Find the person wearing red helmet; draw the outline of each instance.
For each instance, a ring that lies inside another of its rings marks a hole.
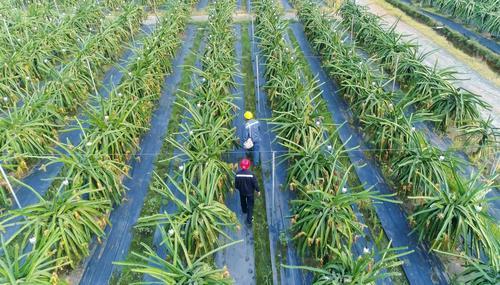
[[[236,173],[235,182],[235,188],[239,191],[240,195],[240,199],[242,211],[247,214],[246,221],[247,225],[251,225],[253,221],[254,192],[257,192],[257,195],[260,196],[260,192],[257,179],[253,173],[250,169],[251,164],[250,160],[245,158],[240,161],[240,170]]]

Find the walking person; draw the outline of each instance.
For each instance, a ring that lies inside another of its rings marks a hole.
[[[250,169],[251,161],[245,158],[240,161],[240,166],[241,170],[236,173],[235,180],[235,188],[239,191],[241,204],[242,212],[247,215],[246,219],[246,223],[250,226],[252,225],[253,219],[254,196],[254,192],[257,192],[257,195],[260,196],[260,192],[257,179],[253,173]]]
[[[255,119],[253,113],[247,110],[244,114],[244,118],[246,119],[243,146],[247,152],[250,152],[250,155],[253,156],[253,162],[255,166],[259,166],[260,158],[259,148],[260,140],[259,121]]]

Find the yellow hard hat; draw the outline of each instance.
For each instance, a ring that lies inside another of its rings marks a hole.
[[[253,119],[253,117],[254,117],[252,112],[248,111],[247,110],[244,114],[244,118],[248,120]]]

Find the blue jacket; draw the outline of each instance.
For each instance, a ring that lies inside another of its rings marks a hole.
[[[259,192],[260,191],[258,185],[257,179],[253,173],[249,170],[240,170],[236,173],[235,180],[235,187],[242,195],[247,196],[253,196],[255,191]]]
[[[259,121],[258,121],[254,119],[250,119],[252,120],[248,120],[245,124],[245,131],[242,142],[248,139],[250,137],[254,143],[257,142],[257,143],[260,142],[260,136],[259,125],[260,125]]]

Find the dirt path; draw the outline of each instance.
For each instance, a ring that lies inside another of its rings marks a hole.
[[[484,117],[492,116],[496,126],[500,126],[500,77],[491,71],[478,71],[479,67],[472,57],[464,57],[467,61],[458,57],[456,52],[451,52],[439,43],[432,39],[412,23],[405,22],[405,17],[402,17],[396,27],[396,32],[403,34],[408,35],[408,39],[413,40],[419,44],[421,52],[426,52],[435,51],[427,57],[424,63],[430,66],[436,65],[440,68],[453,68],[459,72],[458,77],[465,80],[456,82],[457,86],[464,88],[482,96],[483,100],[489,103],[493,108],[489,111],[487,110],[483,112]],[[369,7],[371,12],[382,17],[387,24],[391,25],[398,20],[398,16],[404,13],[391,11],[372,0],[357,0],[358,4]]]

